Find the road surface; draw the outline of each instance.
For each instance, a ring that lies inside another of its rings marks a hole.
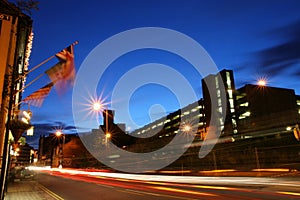
[[[253,199],[275,199],[279,200],[294,199],[300,199],[300,181],[296,178],[278,178],[240,177],[193,177],[177,176],[134,175],[111,173],[76,173],[76,170],[67,171],[54,170],[50,171],[38,172],[36,179],[39,184],[55,197],[60,200],[64,199],[69,200],[93,200],[97,199],[106,200],[124,200],[128,199],[133,200],[151,200],[156,199],[160,200],[173,199],[184,199],[188,200],[197,199],[213,200],[218,199],[240,199],[248,200]]]

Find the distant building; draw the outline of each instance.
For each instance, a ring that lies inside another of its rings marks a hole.
[[[208,126],[214,125],[219,127],[222,133],[221,136],[232,135],[238,133],[237,128],[237,124],[235,112],[236,112],[235,91],[235,84],[232,70],[228,70],[224,69],[218,73],[209,75],[201,80],[202,84],[203,98],[204,99],[205,113],[206,118],[205,119]],[[213,116],[220,119],[214,119],[214,124],[211,124],[211,117]],[[225,116],[225,119],[222,117]]]
[[[62,161],[62,167],[78,167],[99,166],[99,162],[87,151],[81,140],[77,134],[66,134],[62,137],[66,138],[58,138],[55,134],[51,134],[47,137],[41,136],[39,141],[38,160],[38,165],[57,167],[59,166],[60,161]]]
[[[166,116],[159,119],[141,128],[137,129],[129,134],[137,138],[135,144],[129,146],[130,150],[136,152],[145,152],[160,148],[164,146],[170,142],[176,134],[194,134],[195,141],[203,140],[206,135],[206,123],[204,109],[204,103],[202,98],[200,100],[188,105],[183,108],[171,113]]]

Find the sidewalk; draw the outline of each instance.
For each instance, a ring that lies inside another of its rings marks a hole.
[[[15,182],[9,182],[7,188],[8,186],[7,191],[5,195],[5,200],[53,200],[62,199],[60,198],[55,198],[55,196],[49,191],[37,182],[38,181],[32,180],[15,180]]]

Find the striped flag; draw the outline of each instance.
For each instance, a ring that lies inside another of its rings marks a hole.
[[[48,95],[52,88],[54,84],[55,83],[51,82],[38,90],[34,92],[25,98],[23,101],[24,102],[37,107],[41,107],[41,104],[42,106],[44,100]]]
[[[55,87],[59,94],[65,92],[68,86],[73,86],[73,85],[75,78],[75,73],[74,54],[73,47],[74,43],[68,47],[64,49],[60,52],[56,54],[57,59],[58,58],[59,62],[45,72],[54,83],[55,83]]]

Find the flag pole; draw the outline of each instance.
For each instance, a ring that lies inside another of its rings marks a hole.
[[[34,67],[30,70],[25,73],[25,75],[19,77],[15,80],[17,81],[22,78],[26,76],[28,75],[26,74],[28,74],[40,67],[49,61],[54,58],[57,53],[56,54],[51,56],[45,60]],[[36,78],[29,83],[21,89],[17,91],[16,91],[14,95],[20,92],[21,91],[22,91],[28,87],[33,83],[43,76],[45,74],[43,73],[41,74]],[[71,44],[71,46],[77,45],[78,43],[77,39],[76,41]]]
[[[26,74],[28,74],[40,67],[49,61],[54,58],[57,53],[53,55],[48,58],[37,65],[33,67],[33,68],[26,72],[25,71],[25,75],[19,77],[15,80],[17,81],[22,78],[26,76],[28,75]],[[78,41],[77,40],[71,44],[73,46],[78,44]]]
[[[54,55],[53,55],[39,64],[37,65],[27,72],[28,73],[32,72],[33,71],[41,66],[49,61],[54,58],[57,53]],[[71,44],[73,46],[78,44],[78,41],[77,40]]]
[[[20,92],[22,91],[28,87],[40,78],[45,74],[43,73],[41,74],[29,83],[23,87],[19,90],[15,91],[14,95],[15,95]]]
[[[30,70],[27,72],[27,74],[30,73],[38,68],[49,61],[55,57],[55,55],[52,55],[52,56],[42,62],[34,67]]]

